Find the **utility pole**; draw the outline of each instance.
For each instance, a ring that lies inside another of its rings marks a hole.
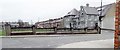
[[[101,1],[101,7],[100,18],[100,28],[102,26],[101,21],[102,23],[102,0]]]
[[[101,0],[101,4],[100,9],[101,7],[99,18],[100,26],[99,24],[100,29],[99,27],[100,30],[99,32],[101,35],[101,31],[102,23],[102,9],[103,11],[102,6],[102,0]]]

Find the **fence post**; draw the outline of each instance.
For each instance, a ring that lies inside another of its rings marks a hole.
[[[11,34],[11,28],[10,24],[6,23],[5,26],[5,30],[6,36],[10,36]]]
[[[71,26],[70,30],[72,34],[73,32],[73,28]]]
[[[86,28],[88,27],[84,28],[85,33],[87,33],[88,28]]]
[[[57,27],[54,27],[54,33],[57,33]]]
[[[32,27],[32,31],[35,36],[36,34],[36,29],[34,24]]]

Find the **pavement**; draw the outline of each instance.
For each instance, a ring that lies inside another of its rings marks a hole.
[[[109,39],[105,40],[98,40],[92,41],[80,42],[72,43],[61,46],[57,47],[58,48],[114,48],[114,39]]]
[[[14,36],[0,36],[0,37],[5,38],[29,38],[32,37],[30,38],[35,37],[53,37],[64,36],[68,36],[66,35],[18,35]]]
[[[2,49],[2,38],[0,38],[0,49]]]

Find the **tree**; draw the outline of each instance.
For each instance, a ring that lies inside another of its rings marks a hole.
[[[23,27],[24,26],[24,22],[22,20],[18,20],[19,27]]]

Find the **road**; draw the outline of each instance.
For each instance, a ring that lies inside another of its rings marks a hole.
[[[114,37],[114,31],[104,31],[106,30],[102,31],[102,34],[81,34],[77,35],[79,34],[73,35],[67,35],[63,36],[59,35],[61,36],[51,37],[30,37],[28,38],[29,37],[25,38],[2,38],[2,48],[55,48],[59,46],[61,46],[67,44],[78,42],[91,41],[98,40],[113,39]]]

